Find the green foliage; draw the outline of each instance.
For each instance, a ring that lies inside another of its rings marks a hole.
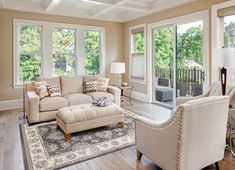
[[[162,28],[155,30],[154,40],[155,44],[155,57],[154,55],[155,63],[155,68],[169,68],[172,66],[173,62],[173,29],[169,27],[164,27],[166,28]]]
[[[235,22],[231,22],[225,27],[224,32],[224,47],[227,48],[233,48],[234,46],[234,42],[233,42],[235,34]]]
[[[41,38],[41,27],[37,26],[21,26],[20,29],[20,69],[19,71],[20,81],[27,80],[31,80],[40,75],[41,69],[41,58],[40,54],[41,48],[41,42],[40,44]]]
[[[86,31],[84,32],[85,48],[85,73],[88,74],[94,75],[99,74],[100,68],[100,32],[96,31]]]
[[[134,34],[134,41],[135,43],[134,42],[135,48],[134,54],[135,53],[144,53],[144,32],[141,32]]]
[[[53,75],[56,76],[75,76],[75,60],[76,62],[75,53],[75,30],[70,29],[58,28],[54,28],[52,29],[53,45]]]
[[[186,33],[180,34],[177,35],[177,68],[181,69],[185,69],[188,68],[187,64],[186,64],[189,60],[193,61],[199,65],[203,66],[203,57],[202,53],[203,41],[203,31],[200,25],[197,27],[192,27],[187,30]]]
[[[20,77],[20,81],[27,80],[25,81],[32,80],[36,77],[39,77],[41,69],[41,58],[40,56],[36,56],[24,55],[22,54],[20,57],[20,71],[19,73]]]

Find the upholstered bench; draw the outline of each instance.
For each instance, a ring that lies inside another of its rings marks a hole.
[[[103,107],[94,106],[93,104],[83,104],[72,106],[70,106],[59,109],[56,115],[56,119],[57,127],[60,127],[65,133],[66,140],[70,140],[71,136],[71,133],[73,133],[81,131],[99,127],[117,123],[122,127],[124,127],[123,116],[123,112],[121,108],[117,105],[113,103],[113,104]]]

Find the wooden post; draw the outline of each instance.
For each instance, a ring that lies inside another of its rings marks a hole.
[[[119,126],[122,128],[124,128],[124,122],[119,122]]]

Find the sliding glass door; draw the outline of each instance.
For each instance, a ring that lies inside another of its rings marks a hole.
[[[155,27],[152,30],[152,57],[153,62],[152,91],[152,98],[154,103],[161,104],[165,106],[174,107],[175,105],[176,97],[181,96],[195,96],[199,95],[203,93],[204,71],[204,48],[203,21],[199,19],[199,21],[185,23],[183,24],[175,24],[163,26]]]
[[[173,105],[174,97],[174,43],[174,27],[172,26],[163,26],[165,27],[161,27],[153,29],[153,83],[153,100],[159,103],[163,103],[163,104],[171,106]]]

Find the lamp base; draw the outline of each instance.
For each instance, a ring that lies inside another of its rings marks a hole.
[[[121,74],[115,74],[115,86],[121,86]]]
[[[227,69],[223,67],[222,67],[220,71],[222,72],[220,72],[221,74],[221,83],[222,91],[222,95],[225,95],[226,93],[226,81]]]

